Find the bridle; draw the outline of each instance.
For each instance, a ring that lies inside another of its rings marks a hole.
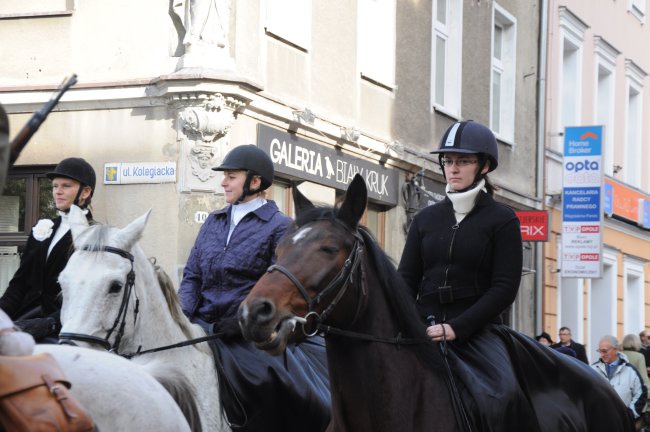
[[[360,285],[356,311],[350,325],[354,323],[361,314],[363,305],[367,302],[368,292],[365,282],[365,277],[362,264],[365,242],[358,229],[352,230],[337,219],[332,220],[338,224],[355,237],[355,241],[350,252],[343,266],[323,290],[314,297],[310,297],[306,289],[296,276],[291,273],[286,267],[276,264],[270,266],[266,272],[278,271],[288,278],[301,294],[308,306],[308,313],[303,317],[293,317],[302,324],[302,331],[308,338],[320,332],[326,336],[331,335],[340,336],[374,342],[387,343],[396,345],[419,344],[426,341],[421,338],[403,338],[400,332],[394,337],[383,337],[346,330],[325,324],[325,320],[329,317],[349,287],[356,282]],[[333,300],[320,315],[315,308],[327,295],[337,290]]]
[[[364,242],[357,229],[353,231],[335,219],[341,226],[354,235],[355,240],[350,252],[342,267],[325,288],[312,298],[298,278],[294,275],[284,266],[277,264],[271,265],[267,270],[268,274],[274,271],[280,272],[288,278],[298,290],[304,299],[308,307],[308,313],[303,317],[296,317],[302,324],[303,333],[308,337],[313,336],[322,330],[322,323],[329,317],[349,288],[355,282],[355,278],[359,282],[363,275],[356,277],[362,261]],[[322,300],[336,290],[334,298],[330,304],[319,314],[316,310],[316,306],[320,304]],[[361,309],[362,299],[359,299],[356,313],[353,322],[356,321]],[[312,328],[308,330],[309,320],[313,320]],[[367,296],[367,292],[364,291],[361,295]]]
[[[85,334],[75,333],[59,333],[60,344],[68,344],[75,345],[73,341],[79,341],[99,345],[105,348],[107,351],[119,354],[119,347],[124,333],[129,303],[131,298],[131,294],[134,290],[135,274],[133,266],[134,262],[134,257],[130,252],[117,248],[109,246],[95,247],[97,246],[84,246],[80,250],[94,252],[106,252],[115,254],[130,261],[131,268],[126,277],[126,283],[123,289],[123,294],[122,299],[118,313],[113,325],[104,338]],[[135,301],[134,320],[136,322],[139,308],[139,300],[135,294]],[[115,331],[115,339],[114,343],[110,343],[110,338]]]

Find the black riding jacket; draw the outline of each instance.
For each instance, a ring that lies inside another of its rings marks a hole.
[[[417,300],[423,317],[434,316],[437,323],[445,321],[450,324],[459,340],[465,339],[489,322],[500,322],[500,315],[515,299],[519,286],[522,267],[522,244],[519,220],[512,209],[496,201],[485,192],[479,192],[475,207],[458,225],[455,217],[452,203],[449,198],[422,210],[416,215],[410,227],[405,246],[398,269]]]

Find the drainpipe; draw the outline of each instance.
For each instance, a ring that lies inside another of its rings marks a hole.
[[[546,74],[548,30],[548,0],[541,0],[540,5],[541,9],[540,13],[539,62],[537,89],[538,94],[537,103],[537,162],[536,197],[542,202],[542,208],[545,207],[545,122]],[[543,242],[536,242],[535,253],[536,268],[535,277],[535,321],[536,335],[542,332],[542,309],[544,284],[544,259],[543,252],[544,246]]]

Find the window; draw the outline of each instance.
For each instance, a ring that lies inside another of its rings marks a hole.
[[[613,172],[614,162],[614,123],[615,101],[615,81],[616,59],[620,53],[603,39],[598,36],[594,39],[596,59],[596,86],[594,106],[595,114],[595,124],[604,126],[603,153],[603,161],[604,173],[611,176],[615,173]]]
[[[641,187],[641,164],[642,158],[640,158],[642,142],[642,114],[643,92],[643,81],[646,75],[639,67],[630,60],[626,60],[626,76],[627,94],[625,124],[624,156],[623,175],[626,183],[636,187]]]
[[[265,29],[267,33],[293,45],[305,51],[310,50],[311,40],[311,0],[291,1],[293,0],[266,0],[266,24]]]
[[[516,64],[516,19],[495,2],[493,16],[492,56],[491,99],[491,128],[497,135],[510,142],[514,141],[515,113],[515,92],[516,82],[515,78]]]
[[[639,329],[645,328],[644,311],[645,311],[644,292],[644,278],[643,263],[630,257],[624,257],[624,296],[623,300],[624,306],[624,310],[623,314],[624,320],[624,334],[637,333]]]
[[[3,0],[0,4],[0,17],[5,18],[16,18],[72,15],[75,8],[74,0]]]
[[[15,169],[10,172],[4,189],[0,198],[0,295],[4,292],[9,281],[19,266],[20,255],[23,251],[32,226],[36,223],[39,218],[54,217],[55,213],[52,193],[51,182],[44,176],[45,172],[49,171],[55,167],[23,168]]]
[[[602,273],[602,277],[590,279],[590,287],[588,293],[588,312],[589,338],[582,339],[584,344],[589,348],[587,353],[592,359],[597,348],[599,339],[602,335],[611,334],[615,335],[617,332],[617,270],[618,266],[617,259],[617,251],[610,248],[603,248],[602,262],[603,264]]]
[[[378,244],[383,247],[385,246],[385,209],[381,206],[371,203],[369,203],[365,212],[360,222],[362,225],[366,226],[376,239]]]
[[[452,0],[435,0],[433,9],[432,56],[431,98],[434,109],[443,111],[457,118],[460,118],[462,49],[462,8],[463,2]]]
[[[560,47],[561,56],[558,63],[559,65],[558,102],[556,106],[556,122],[558,128],[557,132],[564,132],[564,128],[568,126],[578,126],[580,122],[582,77],[582,49],[585,31],[588,27],[565,7],[560,7]],[[558,139],[554,140],[552,148],[559,153],[563,153],[563,141],[562,136],[558,135]]]
[[[396,0],[360,0],[358,12],[359,43],[358,52],[359,69],[362,77],[385,87],[392,89],[395,85],[396,9]]]

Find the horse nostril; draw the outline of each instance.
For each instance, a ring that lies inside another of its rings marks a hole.
[[[275,314],[275,308],[274,304],[270,301],[265,299],[261,299],[250,307],[249,314],[250,319],[258,324],[266,323],[272,320]]]

